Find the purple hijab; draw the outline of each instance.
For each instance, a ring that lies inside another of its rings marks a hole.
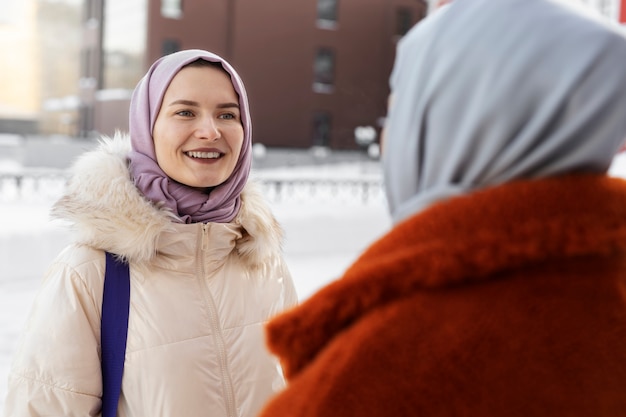
[[[129,125],[132,149],[129,155],[130,170],[134,184],[144,196],[156,204],[169,209],[180,218],[181,223],[214,222],[224,223],[232,221],[238,213],[240,206],[240,195],[247,181],[251,167],[251,125],[247,95],[242,80],[229,63],[219,56],[205,50],[184,50],[160,58],[153,64],[134,90],[130,104]],[[238,95],[244,135],[244,139],[238,161],[231,176],[223,183],[213,188],[209,193],[203,192],[179,183],[168,177],[157,164],[152,134],[153,129],[165,92],[174,76],[186,65],[199,59],[220,63],[230,77],[235,90]]]

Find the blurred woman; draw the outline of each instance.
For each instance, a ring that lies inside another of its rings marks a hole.
[[[100,323],[106,250],[129,263],[131,288],[127,346],[118,416],[252,416],[275,390],[283,386],[282,372],[263,344],[262,325],[266,320],[296,302],[296,294],[281,251],[282,231],[260,194],[248,180],[251,164],[251,123],[246,92],[239,76],[225,60],[205,50],[186,50],[157,59],[135,89],[130,106],[130,134],[103,140],[98,150],[82,155],[75,165],[66,193],[53,207],[54,216],[69,221],[78,233],[76,243],[64,250],[51,265],[35,301],[12,366],[4,416],[99,416],[102,392]]]
[[[367,249],[342,278],[319,291],[300,306],[274,319],[268,326],[268,345],[285,367],[289,386],[266,405],[262,417],[383,416],[624,416],[626,404],[626,181],[607,176],[607,169],[626,136],[626,39],[619,30],[549,0],[455,0],[417,25],[400,42],[391,79],[392,95],[383,146],[385,186],[394,228]]]

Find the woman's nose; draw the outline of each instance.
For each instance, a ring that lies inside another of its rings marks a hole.
[[[215,120],[212,118],[209,117],[198,120],[198,125],[196,129],[196,134],[201,138],[210,140],[214,140],[220,137],[220,133]]]

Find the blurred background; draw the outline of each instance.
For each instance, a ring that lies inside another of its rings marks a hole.
[[[389,78],[398,41],[413,26],[449,0],[0,0],[0,221],[0,278],[38,277],[63,239],[44,255],[32,248],[35,235],[47,242],[41,232],[49,206],[62,191],[68,168],[78,155],[96,144],[100,135],[112,135],[116,130],[127,131],[129,96],[139,80],[157,58],[181,49],[203,48],[223,56],[235,66],[245,82],[251,104],[254,131],[253,170],[282,221],[287,222],[297,214],[304,223],[292,227],[286,249],[288,253],[300,244],[327,257],[342,251],[331,249],[341,242],[346,250],[339,266],[318,279],[318,283],[337,275],[359,251],[388,227],[379,166],[379,139],[386,111]],[[554,0],[580,6],[622,29],[626,27],[626,0]],[[374,206],[374,218],[359,217],[356,213]],[[310,219],[322,212],[325,220],[312,227]],[[25,247],[13,244],[20,235]],[[31,261],[15,262],[25,256]]]
[[[242,76],[249,94],[256,142],[269,147],[308,148],[315,146],[336,150],[355,150],[378,135],[385,113],[389,74],[393,63],[395,44],[406,31],[426,15],[428,7],[426,0],[132,0],[0,0],[0,133],[72,137],[86,139],[127,129],[129,95],[151,63],[161,56],[183,49],[198,48],[210,50],[229,60]],[[356,128],[365,128],[363,138],[355,137]]]
[[[4,134],[4,143],[39,135],[51,139],[70,138],[88,140],[103,134],[111,135],[117,130],[127,131],[129,95],[151,63],[161,56],[182,49],[195,48],[208,49],[226,58],[238,69],[247,87],[252,109],[255,142],[264,146],[300,149],[359,150],[377,141],[384,120],[389,78],[397,41],[432,9],[444,0],[396,0],[54,0],[0,0],[0,134]],[[586,4],[604,18],[617,24],[626,22],[626,0],[568,0]],[[376,145],[370,149],[376,155]]]
[[[447,0],[4,0],[0,0],[0,408],[4,399],[6,376],[17,338],[47,265],[71,239],[64,225],[49,221],[49,208],[62,193],[69,166],[78,155],[95,145],[100,135],[112,135],[116,130],[127,131],[129,98],[134,87],[153,61],[176,50],[192,48],[208,49],[228,59],[242,76],[249,94],[254,130],[253,175],[261,184],[275,214],[286,232],[285,253],[300,299],[305,299],[326,283],[340,276],[362,251],[390,228],[379,164],[379,138],[386,111],[389,77],[398,40],[415,24]],[[584,6],[601,18],[624,29],[626,21],[626,0],[556,0]],[[618,155],[611,173],[626,177],[626,157]]]

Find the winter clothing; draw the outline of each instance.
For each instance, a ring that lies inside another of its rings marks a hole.
[[[239,196],[247,181],[252,161],[251,149],[252,129],[247,95],[243,82],[235,70],[222,58],[208,51],[192,49],[165,56],[155,61],[135,89],[131,100],[129,124],[132,147],[132,151],[129,156],[131,173],[134,183],[146,198],[159,204],[163,204],[175,213],[184,222],[231,222],[239,210],[240,200]],[[238,162],[233,173],[229,179],[215,188],[208,194],[170,180],[157,163],[153,142],[152,132],[165,93],[171,81],[181,68],[199,59],[219,63],[230,76],[233,87],[239,98],[239,105],[244,133],[244,139]]]
[[[547,0],[455,0],[412,29],[400,42],[391,80],[391,99],[383,143],[385,187],[394,224],[393,230],[372,245],[338,280],[319,291],[300,306],[273,319],[267,327],[268,346],[281,360],[290,384],[268,403],[260,417],[438,416],[523,417],[568,416],[626,416],[626,181],[605,176],[608,168],[626,133],[626,72],[618,70],[626,58],[626,38],[617,31]]]
[[[434,416],[528,417],[563,416],[625,416],[626,405],[626,181],[597,175],[514,182],[449,200],[396,225],[392,231],[371,246],[340,278],[298,306],[271,321],[268,328],[269,348],[280,357],[289,382],[287,389],[269,402],[261,417]]]
[[[66,195],[55,205],[54,214],[73,223],[79,241],[62,252],[49,269],[36,300],[11,371],[4,416],[74,416],[99,415],[102,385],[100,371],[100,320],[105,260],[103,250],[118,254],[130,262],[131,282],[131,299],[127,349],[119,416],[253,416],[271,393],[284,384],[278,362],[264,350],[262,327],[264,321],[296,302],[296,294],[288,271],[281,257],[281,229],[253,184],[248,184],[241,196],[241,208],[233,223],[184,224],[172,221],[172,214],[151,204],[139,192],[130,179],[126,159],[130,149],[128,138],[117,137],[113,140],[105,140],[100,149],[83,155],[77,162]]]
[[[518,178],[536,178],[576,171],[604,172],[607,168],[626,133],[626,71],[616,71],[626,60],[626,43],[619,29],[581,15],[550,0],[455,0],[414,27],[400,42],[390,82],[393,96],[387,120],[383,153],[387,195],[394,221],[400,221],[439,200]]]

